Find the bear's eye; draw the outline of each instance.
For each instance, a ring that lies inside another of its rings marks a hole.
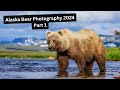
[[[55,42],[55,40],[52,41]]]
[[[50,40],[48,40],[47,42],[49,45],[50,41]]]

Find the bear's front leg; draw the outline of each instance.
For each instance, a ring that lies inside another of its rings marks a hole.
[[[68,72],[66,70],[68,66],[68,57],[66,56],[59,56],[57,57],[58,63],[58,69],[59,67],[58,77],[67,77],[68,76]]]

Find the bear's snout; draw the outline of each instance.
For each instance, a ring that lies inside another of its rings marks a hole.
[[[55,48],[54,47],[50,47],[50,46],[47,48],[51,51],[55,50]]]
[[[49,46],[48,49],[51,50],[53,48]]]

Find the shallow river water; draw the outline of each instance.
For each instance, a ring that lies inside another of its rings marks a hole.
[[[57,78],[58,67],[57,62],[56,60],[39,60],[23,59],[12,59],[0,58],[0,79],[60,79],[62,78]],[[89,79],[116,79],[113,77],[120,76],[120,61],[107,61],[106,64],[106,73],[105,77],[97,77],[98,73],[99,73],[99,69],[96,63],[94,63],[93,69],[93,73],[95,77]],[[81,79],[83,78],[78,78],[74,76],[79,72],[78,68],[76,64],[73,60],[70,60],[69,63],[68,69],[67,69],[69,73],[69,77],[68,77],[62,79]],[[88,79],[90,78],[85,78]]]

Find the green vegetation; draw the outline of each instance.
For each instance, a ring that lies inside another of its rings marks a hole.
[[[56,53],[54,52],[40,52],[26,51],[0,51],[0,57],[3,58],[44,58],[55,57],[56,55]]]
[[[106,48],[106,59],[109,60],[120,61],[120,48],[114,47],[110,48]]]
[[[0,57],[3,58],[41,58],[39,59],[43,58],[47,58],[45,59],[51,58],[49,59],[54,58],[56,57],[56,53],[55,52],[51,52],[46,48],[42,48],[38,46],[20,46],[6,45],[0,45]]]
[[[7,46],[3,45],[5,46],[0,46],[0,57],[3,58],[36,58],[40,59],[45,58],[43,59],[47,58],[45,59],[51,58],[55,58],[56,56],[56,52],[51,52],[46,48],[41,48],[37,46],[26,46],[28,47],[22,46]],[[120,48],[114,47],[110,48],[106,48],[106,60],[110,60],[108,61],[112,60],[116,61],[120,61]]]

